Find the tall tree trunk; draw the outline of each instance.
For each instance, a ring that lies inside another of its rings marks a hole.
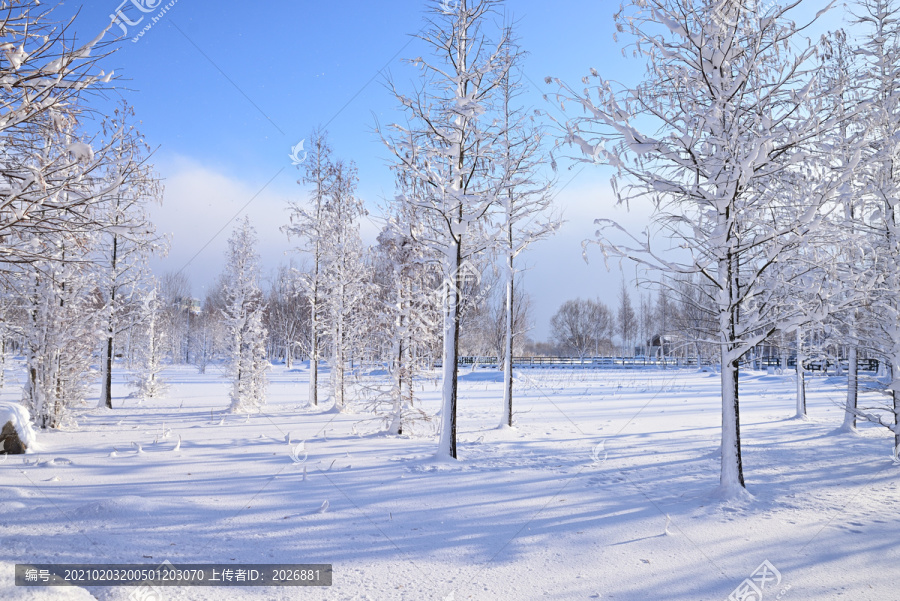
[[[397,300],[396,304],[397,314],[395,322],[396,334],[393,344],[392,354],[396,361],[393,372],[392,409],[392,418],[389,427],[389,433],[399,435],[403,433],[402,419],[404,372],[406,365],[404,359],[405,349],[404,340],[406,335],[404,318],[405,314],[405,309],[403,297],[403,282],[400,281],[395,291]]]
[[[842,428],[843,431],[855,431],[857,424],[857,417],[856,413],[858,398],[858,346],[852,345],[849,350],[848,369],[848,382],[846,406]]]
[[[318,309],[317,304],[316,293],[314,289],[311,305],[311,340],[309,398],[313,405],[318,405],[318,326],[317,313]]]
[[[742,465],[739,410],[739,363],[740,357],[737,353],[737,345],[738,304],[734,301],[738,291],[738,276],[732,252],[728,251],[718,264],[720,279],[725,288],[721,292],[719,324],[722,341],[720,354],[721,368],[722,422],[720,487],[726,496],[730,496],[745,488]]]
[[[404,319],[403,334],[401,341],[402,346],[401,361],[403,368],[401,375],[401,393],[402,391],[402,381],[406,380],[407,402],[409,407],[414,407],[414,374],[418,371],[417,358],[414,351],[413,344],[413,338],[410,331],[411,324],[410,319],[410,304],[408,300],[412,295],[411,282],[407,281],[405,285],[406,289],[405,297],[401,295],[401,318]]]
[[[101,369],[101,403],[107,408],[112,409],[111,392],[112,374],[114,351],[114,340],[111,326],[107,338],[105,342],[102,357],[103,363]]]
[[[338,300],[338,307],[334,326],[333,337],[333,361],[331,377],[334,397],[334,406],[339,410],[343,410],[344,406],[344,371],[346,362],[344,332],[344,325],[345,313],[344,308],[345,290],[343,282],[338,288],[337,292]]]
[[[393,354],[396,361],[393,374],[392,407],[391,422],[388,429],[389,434],[401,435],[403,431],[402,422],[403,374],[402,376],[403,362],[403,345],[402,340],[396,340]],[[398,323],[402,323],[402,315],[398,317]],[[398,332],[401,332],[401,326],[398,326]]]
[[[114,317],[116,294],[116,277],[118,246],[118,237],[113,234],[111,263],[112,281],[110,291],[110,301],[108,320],[107,337],[102,359],[101,374],[101,395],[100,404],[110,409],[112,408],[111,393],[112,374],[114,355],[114,344],[115,330]]]
[[[504,407],[503,424],[513,427],[513,367],[512,363],[513,351],[514,292],[514,261],[511,251],[507,258],[506,306],[505,340],[504,389]],[[512,229],[510,225],[508,244],[512,247]]]
[[[451,251],[449,257],[451,268],[447,271],[450,275],[445,285],[446,293],[446,306],[444,310],[444,322],[442,378],[442,418],[439,443],[438,455],[457,459],[456,415],[457,411],[457,381],[460,290],[461,245],[457,242]]]
[[[40,421],[39,425],[42,429],[47,427],[44,392],[39,380],[40,376],[39,347],[40,343],[36,338],[43,333],[38,327],[38,315],[39,291],[37,282],[35,278],[33,296],[31,300],[32,308],[29,313],[31,334],[30,338],[27,342],[28,347],[27,370],[28,375],[23,393],[26,405],[30,405],[36,423]]]
[[[803,349],[802,331],[799,327],[797,333],[797,363],[796,367],[797,379],[796,402],[796,417],[803,418],[807,416],[805,378],[805,370],[803,365],[805,360]]]
[[[745,488],[742,466],[739,409],[739,361],[730,358],[731,353],[727,346],[723,346],[722,355],[721,387],[722,393],[722,416],[721,465],[720,484],[727,493],[738,487]]]
[[[344,348],[342,338],[342,327],[339,325],[336,332],[335,351],[335,356],[332,375],[334,384],[335,407],[341,411],[344,407],[344,372],[346,363],[344,353]],[[341,317],[338,321],[342,321]]]

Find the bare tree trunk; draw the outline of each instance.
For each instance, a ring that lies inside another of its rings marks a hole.
[[[392,420],[389,429],[389,433],[399,435],[403,433],[402,420],[403,378],[402,372],[403,364],[403,346],[402,341],[399,341],[396,348],[396,361],[394,377],[394,397],[392,400]]]
[[[900,448],[900,391],[896,390],[892,390],[892,394],[894,418],[895,423],[894,430],[894,446],[895,450]]]
[[[111,392],[113,360],[114,356],[114,341],[112,333],[112,328],[110,328],[109,334],[105,342],[104,347],[102,360],[101,375],[102,380],[101,385],[101,404],[112,410]]]

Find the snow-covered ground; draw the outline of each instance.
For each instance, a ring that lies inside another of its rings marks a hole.
[[[329,588],[165,588],[164,599],[323,599],[420,600],[509,599],[722,600],[767,560],[779,572],[781,583],[767,582],[765,600],[845,599],[854,601],[895,599],[900,556],[900,468],[893,464],[887,430],[865,427],[859,436],[832,434],[840,422],[843,378],[810,378],[809,421],[793,420],[792,377],[749,373],[742,377],[742,425],[745,476],[754,500],[722,503],[713,497],[718,478],[719,407],[717,375],[692,371],[522,370],[519,380],[517,429],[499,429],[502,392],[496,371],[464,372],[460,383],[458,463],[434,462],[434,438],[372,435],[367,413],[333,413],[306,405],[308,372],[303,368],[273,368],[266,412],[249,417],[226,414],[228,386],[214,372],[201,377],[190,367],[166,371],[171,387],[167,400],[138,406],[119,385],[114,409],[77,408],[76,424],[60,432],[38,433],[39,452],[0,460],[0,599],[126,600],[131,589],[25,589],[13,587],[13,563],[334,563],[334,585]],[[429,413],[437,409],[437,384],[429,383],[422,394]],[[16,400],[19,392],[8,384],[1,398]]]

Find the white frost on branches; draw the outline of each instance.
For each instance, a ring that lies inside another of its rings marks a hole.
[[[246,216],[234,230],[228,242],[227,263],[223,279],[225,300],[224,317],[228,334],[228,374],[232,382],[231,396],[231,412],[249,412],[258,410],[265,403],[267,382],[266,332],[263,322],[263,299],[258,280],[259,276],[258,257],[254,251],[257,240],[255,230]]]

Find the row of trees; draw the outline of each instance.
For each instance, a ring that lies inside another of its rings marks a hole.
[[[441,282],[442,360],[442,407],[438,455],[456,458],[457,363],[467,287],[479,278],[477,265],[485,254],[493,251],[503,256],[506,316],[505,357],[511,357],[514,334],[516,259],[533,241],[550,235],[558,226],[550,211],[550,183],[541,177],[544,155],[542,151],[543,129],[518,102],[520,69],[523,52],[516,44],[512,27],[494,25],[500,0],[460,0],[451,7],[434,1],[427,25],[417,37],[430,49],[429,57],[417,57],[408,62],[421,70],[420,84],[409,93],[390,83],[405,120],[378,129],[393,157],[399,192],[393,210],[396,234],[409,242],[415,252],[437,266]],[[504,419],[507,426],[512,424],[512,389],[511,362],[506,360],[505,375]]]
[[[148,205],[161,200],[162,188],[147,160],[149,153],[125,104],[107,119],[96,119],[95,102],[112,77],[97,69],[106,30],[86,45],[71,45],[70,23],[53,23],[38,2],[14,3],[2,9],[6,40],[0,65],[7,94],[1,106],[0,256],[4,274],[2,338],[26,356],[25,402],[41,427],[56,427],[71,404],[85,401],[100,365],[101,404],[111,408],[113,373],[119,355],[136,367],[137,396],[151,399],[165,390],[158,376],[165,359],[196,362],[202,368],[224,358],[233,382],[232,410],[252,410],[264,401],[266,357],[278,352],[290,363],[297,354],[311,358],[311,401],[318,403],[318,361],[326,359],[331,369],[328,390],[338,411],[345,405],[347,368],[387,359],[392,383],[375,403],[389,402],[391,431],[401,431],[404,414],[412,409],[415,376],[439,356],[445,373],[442,452],[455,457],[456,365],[461,345],[484,346],[485,335],[471,336],[474,330],[488,331],[499,354],[510,357],[527,328],[527,301],[517,286],[518,258],[531,242],[553,233],[558,221],[550,215],[550,183],[541,177],[543,131],[518,102],[520,53],[509,28],[490,25],[498,1],[459,2],[453,11],[435,2],[431,25],[420,37],[434,52],[433,61],[412,60],[425,71],[421,86],[409,97],[394,89],[407,123],[378,128],[394,157],[398,194],[388,208],[387,224],[373,249],[364,249],[359,236],[359,218],[365,215],[353,163],[332,158],[324,132],[316,132],[301,183],[312,188],[308,202],[294,204],[285,230],[309,265],[282,268],[266,296],[262,294],[252,226],[246,220],[233,233],[222,280],[198,308],[183,276],[175,273],[156,283],[147,271],[147,258],[165,248],[148,217]],[[504,422],[512,424],[512,375],[508,366]],[[484,281],[490,263],[497,266],[498,287]],[[499,306],[487,293],[503,289]]]
[[[456,391],[458,355],[465,345],[479,346],[488,337],[502,357],[511,357],[527,330],[528,306],[517,282],[521,282],[519,258],[531,243],[552,234],[559,224],[551,209],[550,182],[542,176],[545,154],[543,129],[519,102],[521,50],[516,45],[511,27],[494,25],[500,0],[460,0],[451,8],[434,1],[429,24],[419,36],[432,51],[431,59],[417,58],[408,62],[422,70],[421,84],[409,94],[390,83],[406,121],[377,127],[394,160],[397,194],[386,209],[386,223],[375,246],[365,250],[359,235],[359,219],[367,213],[357,193],[357,176],[354,164],[334,157],[324,132],[313,132],[300,183],[309,188],[309,198],[291,205],[291,218],[284,228],[306,265],[282,269],[272,287],[262,316],[269,333],[264,344],[290,362],[298,353],[310,357],[310,401],[319,403],[319,361],[327,361],[331,378],[326,387],[337,411],[346,404],[347,372],[357,366],[380,362],[388,367],[390,385],[383,390],[372,389],[376,406],[385,407],[390,432],[402,431],[405,416],[414,413],[414,382],[423,369],[434,364],[437,354],[443,370],[440,454],[456,457]],[[513,424],[511,364],[505,361],[504,424]],[[204,315],[213,316],[217,298],[209,298]],[[490,265],[497,266],[497,286],[492,286]],[[499,303],[490,297],[490,290],[502,290]],[[194,339],[215,339],[195,329]],[[260,343],[262,329],[253,336]],[[193,344],[183,343],[185,354]]]
[[[351,379],[355,393],[366,395],[390,432],[401,432],[407,419],[424,417],[414,403],[421,376],[441,361],[441,315],[444,294],[439,257],[414,239],[399,216],[390,217],[372,247],[363,246],[358,228],[366,212],[357,194],[354,163],[336,159],[324,132],[313,132],[300,183],[310,190],[307,200],[290,203],[290,220],[282,229],[294,244],[299,263],[279,266],[263,292],[259,267],[254,251],[255,235],[248,219],[241,222],[230,239],[226,271],[203,302],[191,298],[190,283],[182,273],[161,278],[155,322],[161,334],[157,363],[193,363],[203,372],[209,365],[226,366],[237,387],[242,375],[262,380],[263,367],[235,367],[235,349],[254,347],[257,357],[283,361],[289,369],[297,358],[310,361],[310,403],[317,406],[323,391],[338,412],[344,408]],[[507,289],[501,285],[504,272],[498,264],[507,256],[492,248],[462,266],[459,349],[466,354],[499,355],[507,349]],[[512,327],[513,353],[521,354],[531,322],[530,302],[519,277],[515,288]],[[257,394],[232,394],[233,410],[252,410],[263,403],[262,387]],[[386,365],[390,378],[370,378],[362,384],[360,376]],[[124,358],[135,368],[142,369],[136,352],[124,351]],[[329,380],[319,381],[320,362],[327,364]],[[253,315],[256,325],[243,328]]]
[[[108,404],[115,341],[138,315],[140,303],[134,302],[147,271],[145,258],[161,246],[147,215],[147,205],[160,200],[160,186],[147,161],[148,149],[135,127],[131,109],[123,103],[104,118],[94,112],[101,92],[111,86],[112,73],[106,74],[97,65],[112,51],[102,32],[87,44],[74,43],[73,22],[53,22],[50,11],[36,2],[15,2],[0,9],[4,38],[0,69],[5,88],[0,108],[0,271],[3,340],[17,344],[26,361],[24,401],[41,427],[57,427],[69,403],[84,399],[95,377],[90,368],[95,353],[100,353],[102,400]]]
[[[4,9],[10,42],[0,63],[9,93],[3,105],[0,218],[5,340],[15,340],[27,358],[26,403],[44,428],[57,425],[67,405],[86,396],[92,358],[100,349],[102,403],[111,406],[112,369],[118,353],[139,365],[138,393],[149,398],[161,392],[158,376],[163,357],[205,366],[222,359],[232,380],[231,409],[250,412],[264,403],[267,357],[310,358],[310,401],[318,405],[320,360],[330,367],[326,389],[337,411],[347,403],[348,374],[364,365],[386,365],[389,377],[371,381],[366,392],[392,432],[400,432],[415,415],[415,381],[438,360],[443,374],[439,455],[456,457],[457,368],[460,351],[490,348],[504,359],[504,424],[513,425],[512,357],[528,326],[527,296],[521,293],[521,253],[559,226],[552,208],[551,182],[544,176],[546,130],[519,101],[521,57],[512,27],[496,23],[502,0],[460,0],[451,7],[435,1],[419,38],[432,52],[409,61],[422,75],[410,92],[389,83],[405,120],[376,128],[391,156],[398,194],[385,207],[385,225],[371,249],[362,245],[358,222],[366,216],[353,163],[334,157],[324,132],[314,132],[301,177],[309,198],[293,204],[284,232],[296,246],[299,264],[281,268],[266,293],[262,292],[253,228],[246,219],[233,231],[221,282],[197,308],[182,275],[169,276],[157,286],[146,275],[146,257],[162,247],[145,210],[161,193],[126,105],[91,131],[90,95],[111,79],[93,72],[100,38],[83,47],[67,47],[66,27],[47,23],[36,2]],[[715,349],[722,368],[722,489],[728,494],[742,493],[738,364],[760,344],[778,342],[820,335],[852,351],[876,354],[900,370],[900,226],[893,164],[900,150],[900,29],[898,0],[858,0],[853,17],[865,35],[858,45],[841,31],[809,45],[798,37],[804,29],[788,16],[803,0],[756,9],[730,0],[633,0],[616,13],[618,31],[634,37],[633,54],[646,60],[648,72],[636,87],[610,82],[593,69],[579,89],[552,78],[563,110],[575,104],[584,114],[559,124],[559,148],[575,148],[575,159],[613,166],[613,184],[621,202],[653,202],[654,220],[642,235],[631,235],[612,221],[599,220],[602,252],[662,272],[658,297],[633,307],[624,283],[616,312],[596,301],[570,301],[552,319],[556,340],[580,352],[681,331],[699,354]],[[858,417],[890,427],[900,445],[900,391],[892,390],[886,407],[857,407],[855,361],[851,360],[848,428]],[[804,412],[802,378],[798,378],[798,414]]]
[[[670,300],[671,291],[665,287],[656,289],[655,299],[653,293],[640,291],[637,309],[633,304],[628,288],[623,280],[619,293],[617,306],[614,310],[598,299],[575,299],[564,302],[550,320],[550,334],[555,354],[569,354],[583,358],[589,356],[607,356],[613,354],[631,356],[635,354],[648,355],[652,352],[661,352],[671,347],[677,336],[681,346],[701,338],[684,317],[686,298]],[[695,345],[691,350],[697,350]]]
[[[134,368],[134,395],[142,399],[158,397],[166,388],[159,376],[167,357],[187,358],[193,351],[206,360],[224,348],[234,383],[232,409],[245,409],[263,402],[265,349],[256,342],[264,332],[251,227],[245,222],[231,240],[227,267],[212,313],[197,314],[183,304],[190,299],[185,278],[175,275],[157,283],[147,269],[150,255],[165,252],[165,240],[158,235],[149,217],[149,206],[162,200],[162,186],[148,161],[151,151],[136,128],[133,110],[124,102],[111,108],[101,93],[112,87],[112,73],[107,74],[97,65],[113,51],[116,41],[103,41],[110,27],[86,44],[75,43],[74,19],[63,23],[52,21],[52,10],[35,1],[6,3],[0,10],[4,41],[0,50],[0,76],[5,84],[0,109],[0,277],[0,359],[12,350],[24,356],[25,372],[23,402],[40,428],[59,427],[72,405],[87,402],[99,375],[100,406],[112,408],[112,382],[117,356],[125,356]],[[197,347],[182,346],[181,327],[192,323],[206,338],[192,338]]]
[[[739,414],[739,361],[760,343],[800,336],[807,330],[826,331],[832,341],[852,348],[851,374],[847,405],[848,421],[863,418],[889,427],[900,444],[900,394],[890,386],[890,402],[879,409],[857,407],[855,359],[860,347],[885,359],[896,374],[900,366],[900,280],[898,276],[898,182],[894,167],[900,150],[900,93],[896,76],[900,70],[900,4],[894,0],[857,0],[848,14],[859,40],[837,31],[814,44],[801,36],[810,23],[795,23],[791,11],[810,2],[768,3],[711,2],[696,0],[641,0],[625,4],[616,15],[618,32],[632,37],[631,50],[648,65],[642,81],[633,87],[609,81],[593,69],[579,89],[555,79],[559,101],[584,109],[584,115],[565,122],[562,143],[578,149],[577,159],[614,167],[614,186],[621,202],[653,202],[654,219],[642,235],[633,235],[609,220],[599,220],[598,242],[606,256],[627,258],[668,275],[670,283],[686,277],[694,281],[695,308],[709,326],[706,342],[717,347],[722,368],[722,487],[725,495],[744,493]],[[804,412],[801,376],[798,380],[798,414]],[[615,241],[624,231],[631,243]]]
[[[362,365],[385,364],[390,372],[389,387],[370,387],[376,407],[385,407],[389,431],[402,432],[404,416],[418,413],[413,407],[416,376],[439,360],[443,371],[440,454],[456,457],[456,380],[459,349],[483,347],[487,338],[501,356],[511,357],[527,330],[528,303],[520,288],[518,256],[533,242],[554,233],[559,221],[551,212],[550,182],[542,177],[544,131],[519,103],[521,50],[516,46],[510,27],[493,27],[499,0],[461,0],[451,9],[436,1],[421,39],[433,52],[432,59],[415,58],[409,62],[423,70],[422,84],[409,95],[390,84],[407,121],[377,128],[393,157],[398,193],[386,209],[386,225],[372,248],[364,248],[359,235],[359,219],[367,213],[358,195],[354,163],[335,158],[323,131],[312,133],[300,183],[309,188],[308,199],[291,205],[290,222],[283,227],[305,264],[280,270],[260,311],[268,333],[256,328],[253,340],[284,356],[289,364],[296,355],[310,357],[310,402],[318,405],[320,360],[328,363],[330,379],[325,388],[338,411],[346,405],[347,372]],[[505,364],[504,424],[512,425],[512,375],[510,361]],[[192,335],[196,340],[216,340],[206,332],[217,327],[210,321]],[[203,313],[214,317],[217,298],[210,297]],[[495,264],[500,285],[489,282]],[[490,295],[499,288],[503,291],[499,304]],[[184,342],[185,354],[198,343]]]

